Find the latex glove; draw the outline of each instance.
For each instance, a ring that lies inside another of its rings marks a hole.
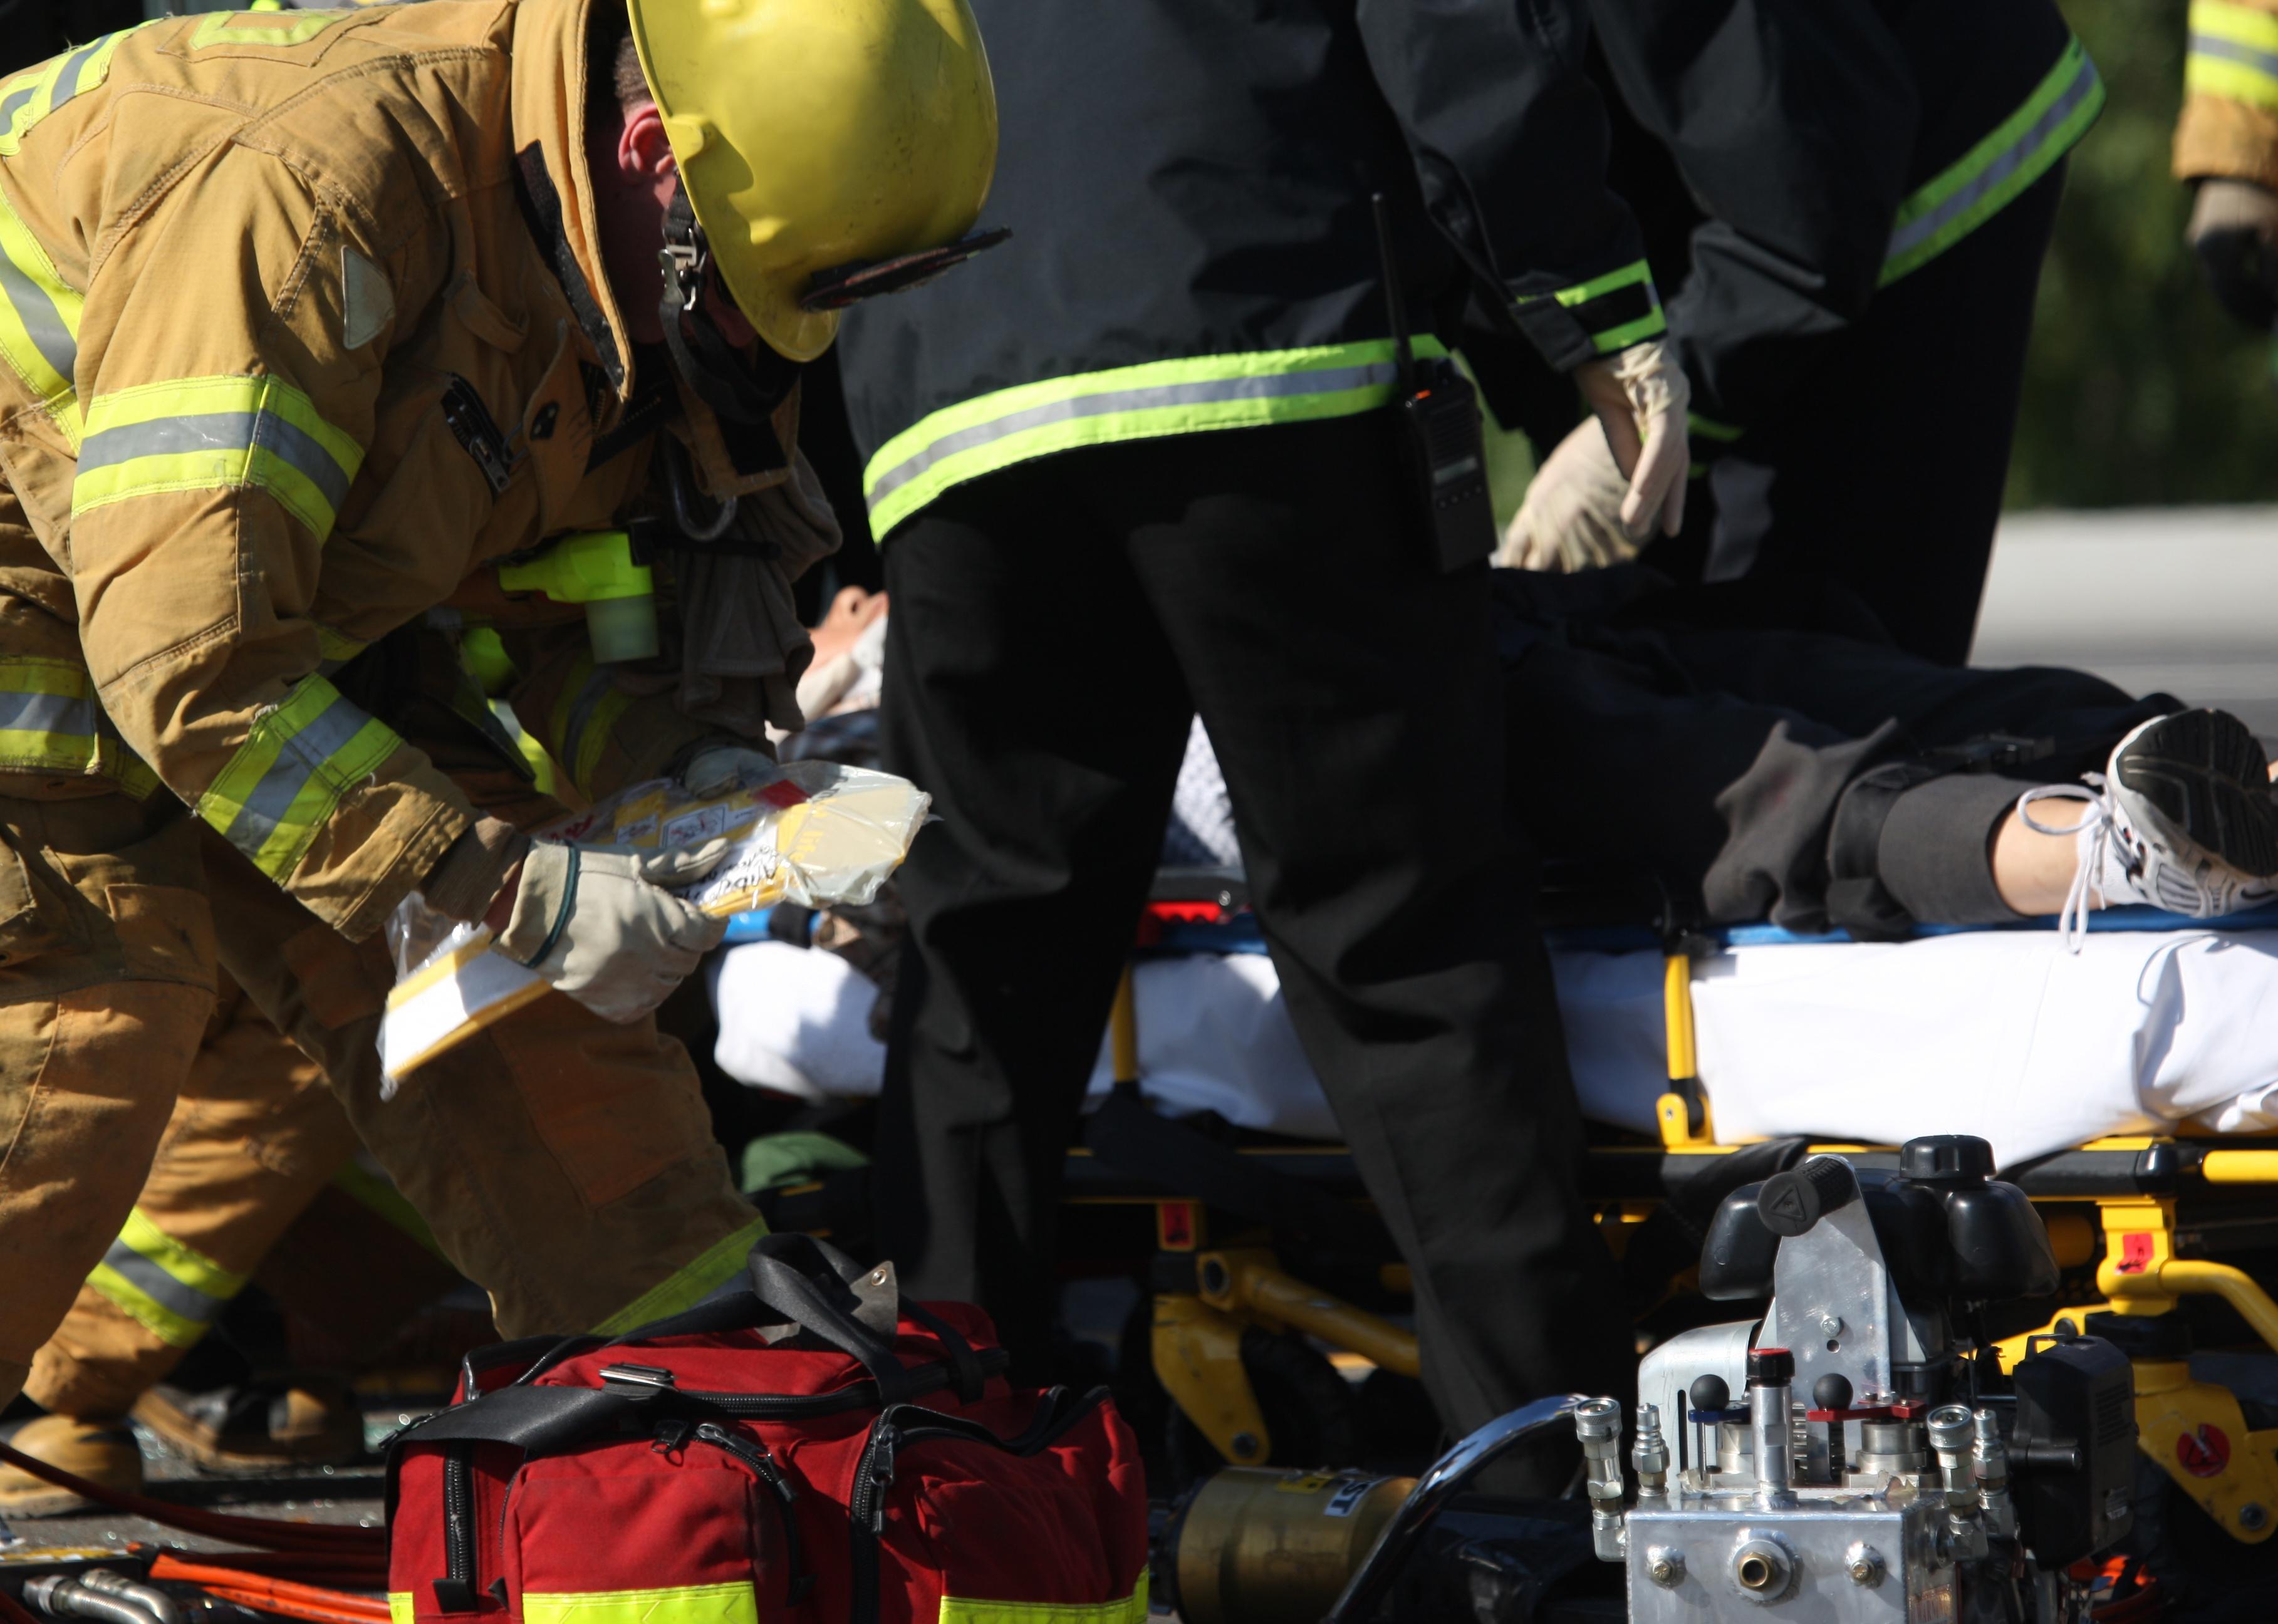
[[[520,869],[508,918],[495,946],[577,1000],[611,1022],[629,1023],[655,1009],[723,937],[728,921],[707,915],[665,888],[692,883],[716,869],[734,843],[722,838],[699,846],[645,851],[619,847],[538,843]]]
[[[2248,181],[2213,177],[2200,182],[2186,238],[2198,257],[2211,290],[2226,311],[2257,332],[2267,333],[2278,324],[2278,193]]]
[[[771,752],[735,739],[699,742],[679,777],[683,788],[701,800],[730,789],[747,770],[770,773],[777,764]]]
[[[1494,560],[1498,565],[1547,571],[1577,571],[1624,562],[1636,555],[1641,545],[1624,530],[1619,515],[1632,484],[1617,466],[1605,433],[1595,418],[1580,423],[1546,458],[1527,487],[1521,508],[1507,529]]]
[[[1641,547],[1655,532],[1674,536],[1681,525],[1690,459],[1687,418],[1690,386],[1665,342],[1657,340],[1627,348],[1612,356],[1582,364],[1573,374],[1586,401],[1601,423],[1617,465],[1630,483],[1617,517],[1631,541]]]

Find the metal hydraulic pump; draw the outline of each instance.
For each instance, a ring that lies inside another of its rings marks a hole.
[[[1984,1304],[2049,1294],[2058,1279],[2044,1229],[2021,1190],[1992,1179],[1990,1146],[1970,1138],[1910,1141],[1896,1174],[1861,1169],[1828,1154],[1730,1196],[1715,1217],[1701,1272],[1711,1298],[1773,1298],[1765,1319],[1694,1329],[1658,1346],[1640,1366],[1639,1421],[1627,1455],[1637,1482],[1633,1499],[1623,1472],[1620,1406],[1593,1399],[1576,1407],[1598,1557],[1624,1565],[1633,1623],[1735,1621],[2067,1624],[2085,1615],[2086,1587],[2069,1570],[2127,1534],[2136,1449],[2130,1364],[2117,1348],[2093,1337],[2037,1340],[2013,1372],[2002,1373],[1984,1342],[1960,1334]]]

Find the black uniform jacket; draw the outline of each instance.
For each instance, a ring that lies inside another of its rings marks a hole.
[[[1694,387],[1696,449],[1709,449],[1797,387],[1829,335],[1860,318],[1875,294],[1947,249],[2052,166],[2094,120],[2105,94],[2093,67],[2050,0],[1591,0],[1601,48],[1629,108],[1668,147],[1709,220],[1693,238],[1693,275],[1670,305],[1670,323]]]
[[[936,283],[850,315],[842,341],[845,384],[876,535],[958,482],[1071,446],[1366,410],[1389,398],[1391,330],[1370,196],[1384,193],[1408,320],[1424,335],[1476,285],[1560,369],[1665,331],[1632,218],[1605,185],[1603,109],[1579,67],[1587,34],[1580,0],[975,0],[999,95],[1003,143],[984,223],[1012,227],[1011,242]]]

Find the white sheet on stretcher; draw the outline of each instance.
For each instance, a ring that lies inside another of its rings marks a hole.
[[[1922,1133],[1969,1132],[1989,1138],[2004,1165],[2113,1133],[2167,1130],[2189,1121],[2225,1132],[2278,1127],[2278,931],[2096,933],[2075,957],[2048,931],[1941,935],[1895,945],[1791,944],[1740,946],[1695,963],[1693,996],[1700,1065],[1722,1139],[1797,1133],[1892,1144]],[[1238,1125],[1304,1138],[1334,1138],[1336,1125],[1288,1020],[1270,961],[1260,954],[1149,959],[1136,973],[1143,1088],[1171,1113],[1213,1110]],[[835,956],[762,942],[730,950],[715,984],[722,1024],[716,1057],[730,1076],[813,1098],[875,1092],[883,1052],[866,1029],[874,991]],[[1555,954],[1560,1001],[1578,1091],[1590,1117],[1651,1132],[1664,1078],[1661,955],[1643,952]],[[1109,1076],[1104,1048],[1090,1086],[1104,1092]]]

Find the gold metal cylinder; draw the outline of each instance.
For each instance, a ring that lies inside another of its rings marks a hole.
[[[1170,1566],[1175,1576],[1179,1613],[1185,1624],[1315,1624],[1330,1608],[1416,1482],[1410,1477],[1381,1477],[1360,1472],[1311,1472],[1237,1467],[1221,1471],[1198,1485],[1176,1521]]]

